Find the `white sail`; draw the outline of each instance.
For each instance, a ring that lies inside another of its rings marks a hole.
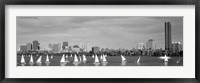
[[[74,59],[74,63],[78,63],[78,59],[75,53]]]
[[[37,61],[36,63],[41,63],[41,60],[42,56],[40,56]]]
[[[33,63],[33,59],[32,54],[30,58],[30,63]]]
[[[23,54],[21,58],[21,63],[25,63],[25,60]]]
[[[79,56],[79,60],[81,63],[82,59],[81,56]]]
[[[166,62],[168,62],[168,59],[166,58],[163,60]]]
[[[122,61],[126,61],[125,57],[121,55],[121,57]]]
[[[65,62],[65,58],[64,53],[60,61],[61,63]]]
[[[106,58],[103,54],[103,62],[107,62]]]
[[[92,58],[94,58],[94,55],[92,55]]]
[[[69,56],[72,57],[72,54]]]
[[[140,55],[136,62],[139,63],[140,63]]]
[[[95,63],[99,63],[99,60],[97,55],[95,55]]]
[[[86,57],[87,56],[83,55],[83,61],[87,61]]]
[[[65,63],[66,61],[68,63],[69,62],[68,59],[68,55],[66,55]]]
[[[103,60],[103,56],[101,54],[100,59],[101,60]]]
[[[52,54],[50,58],[51,58],[52,60],[53,56]]]
[[[107,57],[107,54],[103,55],[106,57]]]
[[[47,62],[49,62],[49,58],[47,54],[46,61]]]

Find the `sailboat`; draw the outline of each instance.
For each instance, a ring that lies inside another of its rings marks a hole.
[[[182,59],[180,59],[176,61],[177,64],[181,62],[179,61]]]
[[[68,60],[68,55],[66,55],[65,59],[66,57],[65,61],[66,63],[70,62]]]
[[[164,59],[164,62],[168,62],[168,59],[170,59],[170,57],[168,57],[167,58],[166,53],[164,57],[159,57],[160,59]]]
[[[95,62],[92,64],[100,64],[99,61],[98,57],[99,56],[95,55]]]
[[[62,59],[61,57],[60,63],[65,63],[65,55],[63,53]]]
[[[85,55],[83,55],[83,62],[85,63],[87,60]]]
[[[33,64],[34,63],[33,60],[32,54],[30,58],[29,64]]]
[[[136,63],[140,63],[140,57],[141,59],[140,55],[139,57],[136,62]]]
[[[50,63],[48,55],[46,57],[46,62],[44,63]]]
[[[105,57],[107,57],[107,54],[105,54]]]
[[[101,62],[103,60],[103,56],[101,54],[100,58]]]
[[[41,64],[42,63],[41,60],[42,56],[40,56],[36,62],[37,64]]]
[[[92,55],[92,58],[94,58],[94,55]]]
[[[102,59],[103,57],[102,62],[104,64],[108,63],[105,56],[103,54]]]
[[[121,56],[122,63],[126,63],[127,62],[125,57],[122,55]]]
[[[81,64],[82,61],[81,54],[79,57],[79,61]]]
[[[72,54],[69,56],[72,57]]]
[[[26,64],[25,60],[23,55],[22,54],[21,60],[21,64]]]
[[[76,53],[74,57],[74,62],[72,63],[78,63],[78,59]]]
[[[52,60],[53,56],[52,54],[50,58],[51,58]]]

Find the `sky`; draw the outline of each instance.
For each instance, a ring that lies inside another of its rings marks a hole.
[[[68,42],[70,46],[82,44],[87,43],[88,43],[90,47],[94,46],[98,46],[101,48],[119,49],[120,48],[131,49],[136,47],[138,43],[142,43],[146,44],[146,43],[150,38],[154,39],[156,44],[156,48],[162,48],[164,49],[165,42],[164,27],[164,22],[168,22],[167,21],[171,22],[172,26],[172,42],[183,42],[183,17],[160,17],[128,16],[17,16],[17,24],[16,22],[17,30],[17,48],[18,50],[20,45],[24,45],[27,43],[32,43],[33,40],[38,40],[40,43],[41,48],[48,48],[48,44],[51,43],[61,43],[64,41]]]

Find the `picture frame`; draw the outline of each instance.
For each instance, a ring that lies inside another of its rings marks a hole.
[[[77,83],[84,82],[90,82],[88,83],[97,82],[101,83],[104,82],[125,82],[129,83],[136,82],[142,83],[146,82],[155,83],[189,83],[195,83],[199,82],[200,76],[200,67],[199,62],[200,64],[200,59],[198,50],[200,46],[200,44],[197,42],[200,42],[199,37],[200,33],[197,33],[200,31],[199,26],[200,23],[199,22],[200,16],[199,18],[200,11],[199,13],[200,5],[200,1],[198,0],[165,0],[161,1],[157,0],[140,0],[134,1],[126,0],[122,1],[118,0],[114,1],[110,0],[104,0],[98,1],[88,0],[84,1],[78,0],[71,0],[67,1],[61,0],[50,0],[46,1],[32,0],[27,1],[25,0],[4,0],[6,1],[1,1],[0,9],[1,9],[0,15],[1,35],[1,41],[0,45],[1,49],[0,62],[0,81],[3,82],[14,83],[33,82],[73,82]],[[195,5],[195,78],[51,78],[53,79],[45,78],[5,78],[5,55],[6,57],[5,52],[6,52],[5,48],[5,33],[6,35],[5,28],[5,6],[7,5]]]

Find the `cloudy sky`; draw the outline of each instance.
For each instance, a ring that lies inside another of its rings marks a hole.
[[[123,48],[129,49],[136,48],[137,43],[145,43],[149,40],[148,39],[152,38],[155,40],[157,48],[164,48],[164,22],[168,21],[171,22],[172,26],[172,41],[177,42],[175,41],[182,42],[183,42],[183,17],[149,17],[127,16],[112,16],[114,17],[108,16],[34,16],[30,17],[18,16],[17,19],[17,47],[18,49],[20,45],[25,45],[26,43],[30,43],[34,40],[38,40],[40,43],[42,48],[48,48],[48,44],[51,43],[61,43],[65,41],[69,42],[69,45],[78,45],[81,43],[89,43],[90,46],[100,46],[100,48],[110,48],[114,49]]]

